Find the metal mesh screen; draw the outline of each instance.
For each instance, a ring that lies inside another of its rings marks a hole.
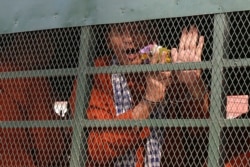
[[[0,60],[1,66],[0,91],[1,97],[0,112],[0,143],[0,166],[115,166],[201,166],[249,166],[250,153],[249,104],[249,16],[249,11],[220,14],[158,19],[123,23],[87,26],[8,34],[0,35]],[[153,51],[155,44],[169,50]],[[201,36],[204,37],[204,45],[202,41]],[[176,60],[176,50],[179,54]],[[143,52],[149,48],[148,53]]]

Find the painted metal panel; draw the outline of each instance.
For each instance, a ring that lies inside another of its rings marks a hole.
[[[111,23],[150,19],[163,18],[187,16],[194,15],[230,12],[235,11],[250,10],[250,0],[171,0],[156,0],[152,1],[148,0],[119,0],[121,1],[113,0],[61,0],[45,0],[41,1],[27,0],[21,0],[17,1],[11,0],[7,1],[1,0],[0,13],[0,34],[7,33],[27,31],[46,29],[67,27]]]

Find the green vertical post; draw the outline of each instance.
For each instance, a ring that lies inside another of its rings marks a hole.
[[[221,142],[220,140],[221,128],[220,121],[224,119],[224,115],[222,111],[224,107],[222,102],[223,96],[223,69],[224,41],[224,35],[226,27],[225,25],[226,19],[224,14],[216,14],[214,17],[214,22],[213,49],[212,70],[211,93],[211,97],[210,116],[211,122],[212,122],[209,127],[209,137],[208,160],[208,167],[213,167],[222,165],[220,161],[220,146]]]
[[[88,78],[86,75],[86,70],[88,69],[89,61],[88,63],[89,43],[91,38],[90,37],[90,27],[83,27],[82,29],[80,41],[80,48],[77,77],[76,101],[75,105],[75,115],[72,121],[73,130],[72,143],[71,154],[70,167],[80,167],[84,166],[84,165],[86,158],[86,149],[82,148],[87,145],[83,143],[87,142],[86,141],[86,137],[83,130],[84,123],[86,112],[85,113],[88,103],[88,97],[90,91],[88,86],[87,85]]]

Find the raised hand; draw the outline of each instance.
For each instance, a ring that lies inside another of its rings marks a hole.
[[[172,62],[174,63],[191,62],[197,62],[201,61],[202,49],[203,49],[204,41],[204,36],[199,36],[199,34],[197,28],[193,26],[191,26],[189,32],[186,27],[183,29],[182,34],[180,40],[179,48],[178,49],[176,48],[171,49]],[[187,70],[189,71],[184,71],[178,72],[176,73],[178,77],[181,82],[188,82],[194,80],[192,79],[196,79],[193,77],[200,77],[200,70]]]

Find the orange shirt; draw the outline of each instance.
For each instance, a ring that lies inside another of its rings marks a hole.
[[[4,128],[0,127],[0,167],[6,166],[9,167],[30,167],[37,166],[41,167],[56,166],[58,161],[64,161],[66,164],[66,160],[60,158],[64,150],[65,144],[63,133],[64,128],[39,128],[39,124],[36,128]],[[50,85],[46,78],[14,78],[4,79],[0,78],[0,122],[24,120],[53,120],[58,118],[53,109],[54,100],[52,98]],[[0,55],[0,70],[1,76],[6,75],[1,72],[19,71],[31,69],[39,69],[47,66],[55,54],[51,38],[47,31],[33,31],[35,32],[23,33],[15,33],[3,39],[4,43]]]
[[[35,111],[30,110],[36,106],[31,106],[32,102],[37,98],[31,95],[32,91],[31,79],[1,79],[0,82],[0,121],[8,121],[29,120],[29,113],[31,117],[35,116]],[[32,148],[28,147],[30,143],[27,131],[23,128],[0,128],[1,145],[0,149],[1,157],[1,166],[34,166],[34,162],[30,153]],[[39,108],[41,107],[42,103],[35,107]]]
[[[248,150],[248,152],[240,154],[240,155],[230,158],[232,159],[227,163],[226,162],[225,167],[241,167],[239,166],[245,167],[249,166],[250,162],[250,153]]]
[[[138,166],[143,165],[143,148],[142,150],[143,142],[146,140],[150,133],[149,128],[144,128],[137,132],[132,126],[131,128],[106,128],[90,129],[89,137],[87,141],[88,147],[88,161],[91,162],[89,166],[95,166],[94,162],[102,166],[109,166],[114,162],[116,158],[124,154],[127,149],[137,148],[137,159],[141,161],[136,163]],[[87,112],[87,118],[91,120],[121,120],[132,119],[132,110],[129,110],[123,114],[117,116],[113,96],[113,89],[110,74],[98,74],[95,75]],[[208,95],[206,94],[203,98],[195,100],[191,102],[187,100],[181,103],[182,105],[177,106],[179,114],[186,118],[208,118]],[[146,84],[144,75],[140,73],[135,75],[135,73],[127,76],[127,82],[132,96],[134,107],[139,102],[140,102],[145,93]],[[186,98],[184,96],[188,90],[185,84],[177,83],[172,83],[166,93],[170,99],[176,99],[172,96],[180,96],[180,98]],[[103,58],[101,57],[95,61],[95,67],[108,66],[111,61],[110,58]],[[175,110],[173,106],[168,106],[168,111],[166,111],[166,118],[176,118],[177,110]],[[75,111],[74,104],[76,93],[76,82],[70,99],[71,111]],[[165,160],[164,157],[161,159]]]
[[[33,166],[49,166],[53,161],[58,160],[64,146],[63,133],[57,128],[32,128],[28,129],[22,128],[0,128],[0,155],[1,157],[0,166],[32,167]],[[56,115],[53,110],[53,100],[51,96],[51,89],[48,81],[44,78],[10,78],[8,79],[0,79],[0,121],[40,120],[44,120],[55,119]],[[0,71],[4,71],[8,68],[6,68],[1,70]]]
[[[138,148],[137,155],[137,159],[141,161],[136,163],[143,163],[143,159],[141,158],[143,150],[141,147],[143,146],[143,142],[149,135],[149,129],[145,128],[138,130],[132,127],[130,128],[104,128],[100,130],[96,130],[92,129],[89,134],[88,141],[88,151],[90,158],[92,162],[97,162],[103,166],[104,166],[115,161],[115,157],[116,158],[124,154],[126,150],[134,148]],[[113,97],[113,90],[111,82],[111,74],[97,74],[94,78],[94,83],[90,98],[89,105],[87,112],[87,118],[91,120],[117,120],[132,119],[132,109],[124,113],[117,116],[116,113]],[[130,89],[133,101],[135,105],[140,101],[145,92],[144,90],[143,81],[144,81],[143,77],[139,77],[138,78],[139,74],[135,74],[127,77],[127,82]],[[107,66],[110,60],[100,58],[95,61],[95,66]],[[76,81],[72,95],[70,100],[71,106],[71,111],[74,111],[74,100],[76,96]]]

